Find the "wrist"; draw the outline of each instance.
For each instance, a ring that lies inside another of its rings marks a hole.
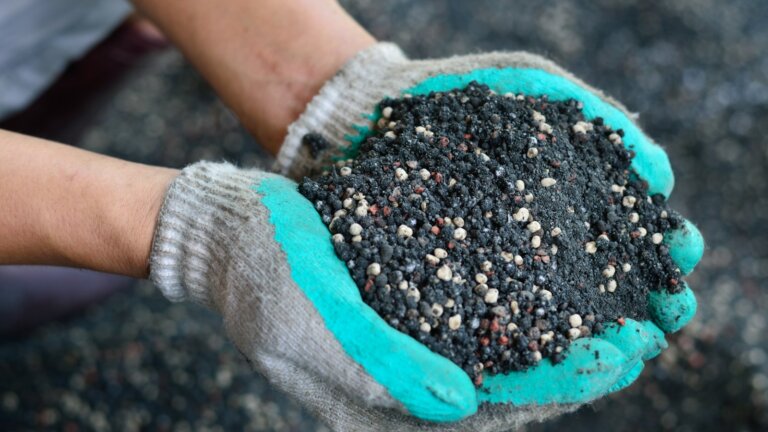
[[[249,130],[266,149],[276,155],[286,135],[288,126],[304,112],[308,103],[315,97],[323,85],[339,71],[345,63],[359,52],[375,44],[376,40],[356,22],[335,2],[326,2],[326,7],[319,8],[308,4],[303,0],[280,6],[283,15],[287,13],[291,18],[290,25],[297,31],[287,36],[262,34],[259,48],[249,60],[237,59],[236,67],[242,69],[242,76],[246,78],[245,87],[230,98],[232,107]]]
[[[303,40],[297,40],[293,44],[301,48],[292,55],[276,53],[280,58],[274,61],[282,63],[281,70],[275,77],[278,84],[284,75],[283,86],[267,87],[264,91],[275,92],[268,104],[251,107],[253,111],[246,109],[243,116],[246,125],[272,154],[277,154],[285,138],[288,126],[304,112],[308,104],[318,93],[324,84],[334,77],[351,58],[361,51],[375,44],[376,40],[347,15],[340,7],[336,6],[334,11],[325,15],[308,15],[306,26],[315,28],[311,35],[305,35]],[[266,108],[262,114],[257,113],[262,106]],[[261,128],[271,125],[262,133]],[[253,116],[248,114],[254,112]]]
[[[147,258],[150,250],[155,221],[167,187],[177,171],[123,161],[32,137],[0,131],[0,202],[9,203],[0,214],[0,264],[37,264],[70,266],[140,277],[147,275]]]
[[[356,53],[375,43],[375,39],[354,21],[334,0],[264,0],[257,2],[246,0],[224,1],[212,10],[208,0],[133,0],[137,7],[164,31],[196,66],[259,142],[271,153],[276,154],[285,136],[288,127],[304,110],[306,105],[324,84]]]
[[[410,63],[406,56],[396,45],[389,43],[377,43],[359,52],[345,63],[343,67],[333,78],[326,82],[296,121],[292,123],[276,159],[274,171],[292,178],[301,178],[327,166],[328,161],[336,157],[344,157],[349,137],[357,137],[360,133],[360,126],[370,126],[366,122],[366,115],[373,113],[377,103],[384,97],[398,94],[405,82],[404,75],[418,69],[422,69],[425,62]],[[311,132],[319,133],[331,143],[330,148],[324,150],[321,155],[313,155],[308,147],[302,144],[304,135]]]
[[[67,218],[76,218],[66,223],[73,228],[68,235],[52,232],[48,237],[54,241],[53,249],[61,259],[61,264],[141,278],[148,277],[148,263],[154,229],[163,198],[172,179],[177,175],[179,171],[104,158],[103,162],[88,169],[83,169],[70,188],[79,192],[80,203],[73,205]],[[54,219],[45,225],[55,230],[61,230],[61,224]]]
[[[149,274],[149,259],[152,246],[153,237],[163,200],[172,181],[179,174],[178,170],[133,164],[127,169],[126,178],[133,180],[126,183],[119,182],[115,186],[115,192],[124,194],[125,199],[120,200],[118,204],[106,202],[104,209],[107,220],[111,221],[110,225],[117,241],[116,246],[122,242],[122,246],[115,249],[122,252],[124,259],[118,261],[124,268],[116,268],[111,271],[145,279]]]

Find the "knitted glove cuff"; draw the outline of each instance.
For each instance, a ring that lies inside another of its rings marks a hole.
[[[354,57],[330,80],[321,89],[308,105],[305,111],[289,128],[274,168],[276,172],[296,179],[313,169],[315,160],[308,153],[308,149],[301,145],[303,136],[310,132],[319,132],[327,137],[341,137],[358,134],[352,123],[367,124],[369,120],[360,116],[371,110],[375,104],[387,94],[390,87],[395,88],[398,83],[392,78],[399,75],[399,70],[409,61],[397,45],[389,43],[379,43],[360,52]],[[339,145],[337,141],[331,140],[334,145]],[[388,77],[391,85],[387,87]]]
[[[169,187],[159,215],[150,258],[150,278],[171,302],[189,300],[210,307],[216,307],[212,283],[213,276],[225,262],[233,239],[231,238],[250,216],[248,210],[256,196],[251,187],[258,178],[267,174],[258,170],[243,170],[226,163],[199,162],[185,168]]]

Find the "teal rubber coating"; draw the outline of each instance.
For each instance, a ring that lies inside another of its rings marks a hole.
[[[574,99],[584,103],[583,114],[588,121],[600,116],[614,129],[623,129],[624,133],[623,141],[625,146],[636,153],[632,161],[632,169],[643,179],[648,182],[650,195],[660,193],[668,198],[674,186],[674,176],[668,157],[662,148],[653,142],[618,108],[598,96],[566,78],[539,69],[523,68],[488,68],[474,70],[468,73],[439,75],[428,78],[411,88],[403,90],[403,94],[425,95],[431,92],[446,91],[467,86],[472,80],[486,85],[498,93],[520,93],[536,97],[545,96],[554,101]],[[355,154],[359,145],[370,133],[370,128],[360,127],[358,136],[345,136],[350,145],[347,157]]]
[[[582,338],[575,341],[570,345],[564,361],[556,365],[545,359],[534,368],[523,371],[492,375],[486,374],[477,398],[482,402],[518,405],[561,403],[584,403],[598,398],[604,395],[635,367],[637,361],[632,361],[610,342],[595,338]]]
[[[270,220],[275,230],[275,239],[281,246],[287,258],[292,278],[315,307],[325,323],[349,356],[380,384],[415,417],[425,420],[441,422],[459,420],[475,413],[477,409],[477,393],[475,387],[465,372],[449,360],[432,352],[425,346],[409,336],[391,327],[364,303],[344,263],[338,259],[332,246],[331,235],[310,202],[300,195],[294,182],[282,177],[265,178],[253,188],[262,196],[262,202],[270,213]]]
[[[627,357],[628,361],[632,361],[641,360],[647,351],[656,349],[656,343],[647,332],[644,325],[637,321],[626,318],[623,325],[616,323],[609,323],[604,326],[604,331],[595,337],[613,344],[621,352]]]
[[[683,327],[692,319],[696,312],[697,306],[697,302],[693,291],[683,282],[684,286],[682,291],[678,293],[672,294],[665,290],[653,291],[648,294],[648,311],[656,325],[662,330],[667,333],[672,333],[678,331]]]
[[[645,328],[647,334],[653,342],[649,344],[648,350],[644,354],[642,360],[646,361],[656,357],[669,346],[665,338],[665,333],[655,324],[652,321],[646,320],[641,322],[641,323]]]
[[[644,367],[643,361],[654,357],[659,354],[666,345],[663,333],[649,321],[639,322],[625,317],[624,324],[612,323],[606,325],[603,332],[595,337],[609,342],[619,349],[627,358],[628,364],[634,364],[633,368],[622,377],[607,393],[617,392],[629,386],[638,378]],[[658,338],[659,333],[661,337],[661,343]]]
[[[642,361],[638,361],[632,369],[619,380],[614,386],[609,389],[608,393],[612,393],[617,392],[627,387],[633,383],[640,375],[644,367],[644,363]]]
[[[664,237],[664,242],[670,247],[669,251],[670,255],[681,271],[684,276],[691,273],[703,256],[705,246],[703,237],[697,227],[689,221],[685,220],[681,228],[667,232]]]

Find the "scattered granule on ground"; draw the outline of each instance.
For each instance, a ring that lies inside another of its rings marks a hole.
[[[304,180],[298,189],[312,202],[331,231],[336,253],[346,264],[366,303],[390,324],[461,366],[480,385],[483,371],[494,373],[523,370],[546,358],[560,363],[571,340],[601,332],[604,324],[629,318],[645,320],[648,290],[680,290],[679,273],[663,240],[663,233],[682,224],[679,216],[668,208],[662,195],[647,196],[647,184],[637,179],[629,167],[634,154],[622,145],[623,130],[613,130],[599,118],[587,121],[577,100],[557,102],[514,94],[499,95],[474,82],[465,89],[383,100],[375,130],[361,145],[357,158],[341,161],[317,178]],[[308,142],[322,142],[321,137],[311,136]]]

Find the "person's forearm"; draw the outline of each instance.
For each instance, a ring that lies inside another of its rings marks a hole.
[[[99,155],[56,143],[0,130],[0,245],[0,264],[44,264],[73,266],[145,278],[155,223],[166,189],[177,171],[132,163]]]
[[[222,98],[238,115],[245,125],[267,149],[274,153],[279,149],[289,124],[296,119],[324,82],[334,75],[354,54],[373,44],[375,40],[347,14],[334,0],[229,0],[221,2],[206,0],[132,0],[138,9],[156,23],[198,68],[214,87]]]

